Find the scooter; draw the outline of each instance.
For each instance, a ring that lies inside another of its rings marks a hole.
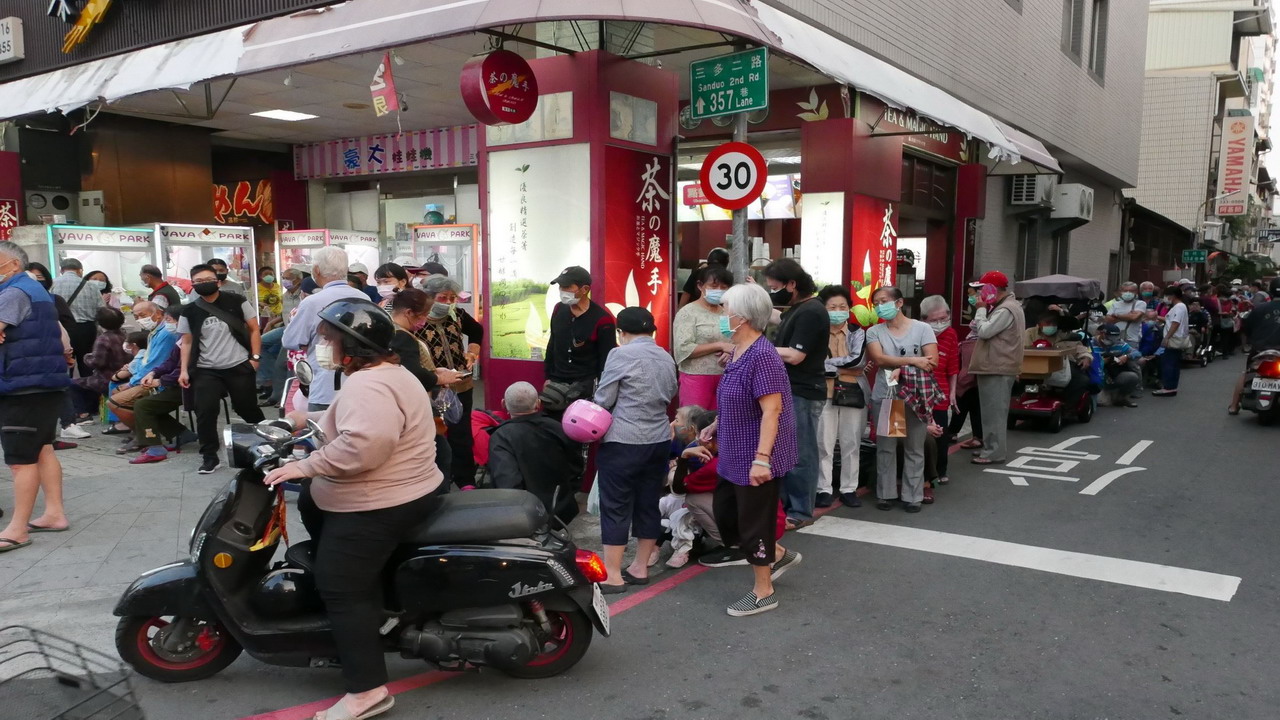
[[[1069,417],[1082,424],[1090,422],[1094,414],[1096,398],[1089,392],[1083,393],[1073,408],[1066,401],[1065,388],[1050,386],[1047,382],[1048,378],[1042,375],[1021,374],[1015,385],[1007,421],[1008,426],[1011,430],[1019,420],[1035,420],[1044,421],[1046,429],[1052,433],[1059,433]],[[1066,337],[1089,345],[1085,333],[1075,333]],[[1045,348],[1050,344],[1045,341]]]
[[[1258,353],[1251,361],[1246,372],[1241,403],[1242,408],[1258,414],[1258,422],[1263,425],[1271,425],[1280,420],[1280,350],[1267,350]]]
[[[518,678],[549,678],[574,666],[587,652],[594,630],[610,635],[610,610],[597,584],[608,576],[601,558],[594,553],[576,548],[568,534],[550,526],[543,504],[527,491],[494,489],[444,495],[414,533],[413,541],[396,550],[384,570],[385,621],[380,630],[384,651],[427,661],[447,671],[492,667]],[[119,618],[115,644],[122,659],[146,677],[169,683],[205,679],[228,667],[243,651],[266,664],[302,667],[338,667],[337,652],[314,580],[315,543],[308,541],[289,545],[282,562],[271,563],[284,530],[284,492],[263,485],[264,474],[286,460],[295,444],[324,437],[315,422],[295,436],[288,421],[274,420],[253,425],[233,424],[223,432],[230,466],[238,470],[236,477],[213,498],[191,535],[188,559],[145,572],[123,594],[113,612]]]

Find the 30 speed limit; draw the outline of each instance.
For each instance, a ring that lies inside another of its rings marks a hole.
[[[711,203],[728,210],[736,210],[744,208],[760,197],[766,183],[766,162],[758,150],[748,144],[740,142],[730,142],[721,145],[712,150],[704,161],[700,171],[700,183],[704,194]]]

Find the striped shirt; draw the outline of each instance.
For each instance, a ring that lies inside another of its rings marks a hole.
[[[96,322],[96,311],[105,305],[102,295],[103,284],[99,281],[86,281],[77,296],[76,291],[81,285],[82,280],[81,276],[72,271],[66,271],[53,280],[50,290],[52,294],[61,296],[67,301],[71,309],[75,321],[79,323],[90,322]],[[70,298],[76,294],[74,301]]]

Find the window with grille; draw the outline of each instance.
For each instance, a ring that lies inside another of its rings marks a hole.
[[[1039,265],[1039,236],[1037,224],[1033,218],[1018,222],[1017,247],[1017,265],[1015,273],[1015,280],[1024,280],[1037,277]]]

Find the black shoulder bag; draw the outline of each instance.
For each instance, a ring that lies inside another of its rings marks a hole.
[[[252,349],[246,327],[247,320],[243,317],[237,318],[225,309],[207,301],[203,298],[199,298],[198,302],[203,309],[226,324],[234,338],[252,355]]]
[[[855,381],[843,381],[839,379],[837,370],[837,376],[834,382],[831,401],[834,406],[861,409],[866,407],[866,398],[861,386]],[[847,364],[856,365],[860,362],[865,351],[865,337],[863,347],[858,356]]]

